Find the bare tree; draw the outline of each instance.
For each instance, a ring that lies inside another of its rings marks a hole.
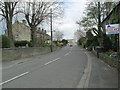
[[[77,40],[81,38],[86,36],[85,33],[86,32],[84,32],[80,29],[79,29],[75,31],[74,36]]]
[[[60,31],[56,31],[54,34],[54,38],[58,41],[60,41],[63,37],[64,34]]]
[[[44,21],[49,18],[51,13],[50,12],[50,8],[52,8],[52,15],[54,16],[59,14],[61,9],[59,2],[60,4],[60,2],[53,1],[51,2],[43,2],[42,0],[39,2],[36,1],[30,2],[25,3],[24,10],[25,17],[27,21],[27,22],[31,29],[31,34],[32,46],[35,46],[36,40],[36,34],[37,26],[39,26],[39,24],[40,24]]]
[[[16,6],[18,2],[17,1],[15,2],[4,2],[0,1],[0,14],[3,18],[2,19],[4,18],[6,20],[6,24],[7,28],[8,36],[11,40],[13,40],[12,27],[12,20],[14,15],[18,13],[17,12],[15,13],[14,11]]]

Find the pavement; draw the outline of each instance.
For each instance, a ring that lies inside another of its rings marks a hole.
[[[90,52],[80,47],[76,46],[71,47],[67,46],[60,50],[47,54],[43,55],[39,55],[27,58],[14,61],[10,62],[3,62],[2,69],[2,81],[0,84],[1,87],[2,85],[2,88],[117,88],[118,86],[118,73],[116,69],[112,68],[94,55]]]

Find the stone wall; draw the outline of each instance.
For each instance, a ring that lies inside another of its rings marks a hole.
[[[110,56],[105,56],[103,53],[99,53],[99,58],[112,67],[113,67],[119,70],[120,72],[120,66],[119,68],[120,63],[118,58],[108,57]],[[96,56],[97,54],[97,53],[93,48],[93,51],[92,51]]]
[[[6,61],[17,60],[18,59],[30,57],[35,55],[39,55],[46,54],[51,52],[50,47],[33,47],[35,48],[31,47],[29,48],[7,48],[1,49],[2,51],[2,61]],[[53,47],[53,51],[57,50],[58,49],[60,48],[58,47]]]

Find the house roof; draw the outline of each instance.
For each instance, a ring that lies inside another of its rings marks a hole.
[[[26,27],[30,28],[30,27],[22,22],[21,22],[17,20],[18,21],[15,21],[13,25],[16,23],[25,25]]]
[[[102,22],[103,23],[110,17],[116,8],[120,7],[120,1],[117,6],[113,8],[113,9],[109,14]]]

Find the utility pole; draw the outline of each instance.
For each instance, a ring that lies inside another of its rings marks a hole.
[[[53,43],[53,39],[52,38],[53,38],[52,29],[52,9],[50,9],[50,15],[51,13],[50,18],[51,26],[50,24],[51,29],[51,53],[53,50],[53,46],[52,48]]]

